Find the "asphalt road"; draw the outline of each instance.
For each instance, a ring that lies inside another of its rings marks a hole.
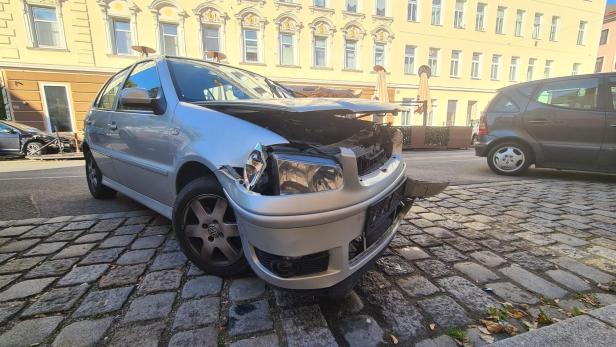
[[[26,160],[13,160],[11,161],[0,161],[0,220],[19,219],[35,217],[49,217],[125,211],[142,209],[143,206],[120,194],[113,200],[96,200],[91,197],[87,187],[82,160],[43,162],[34,162]],[[459,150],[455,151],[419,151],[405,152],[403,156],[407,162],[408,174],[413,178],[426,180],[447,181],[453,184],[466,184],[535,178],[547,178],[586,181],[607,181],[616,182],[616,176],[574,172],[563,172],[555,170],[531,169],[526,176],[519,178],[494,175],[488,168],[484,158],[476,158],[472,150]]]

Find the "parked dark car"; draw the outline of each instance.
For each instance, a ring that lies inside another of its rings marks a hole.
[[[46,133],[36,128],[12,121],[6,121],[0,120],[0,156],[13,156],[36,155],[58,152],[59,148],[58,142],[53,143],[57,138],[55,134]],[[63,136],[58,136],[64,147],[64,151],[74,151],[75,147],[74,142],[70,139]]]
[[[487,157],[488,164],[493,171],[502,175],[521,175],[532,163],[537,167],[616,173],[616,73],[573,76],[536,81],[514,85],[501,89],[483,113],[480,121],[479,142],[476,148],[476,156]]]

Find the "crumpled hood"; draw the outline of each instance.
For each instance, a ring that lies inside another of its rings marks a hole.
[[[345,114],[368,113],[396,113],[402,109],[399,106],[394,104],[365,99],[314,98],[286,98],[282,99],[254,99],[230,101],[215,101],[199,103],[199,105],[222,112],[240,113],[243,109],[247,112],[262,111],[277,111],[287,113],[299,113],[335,114],[340,115]]]

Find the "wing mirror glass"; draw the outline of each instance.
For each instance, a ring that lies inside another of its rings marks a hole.
[[[140,111],[151,111],[155,114],[159,115],[164,113],[166,108],[165,98],[161,96],[160,88],[153,91],[155,95],[153,98],[152,92],[142,88],[126,88],[121,91],[120,96],[119,104],[120,109]]]

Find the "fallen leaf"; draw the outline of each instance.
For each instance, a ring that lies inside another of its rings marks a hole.
[[[436,324],[432,323],[430,325],[429,323],[430,330],[434,331],[436,328]]]
[[[510,336],[513,336],[517,334],[517,330],[513,325],[507,324],[504,327],[505,332]]]
[[[609,291],[610,290],[609,286],[604,285],[599,283],[598,285],[597,283],[597,287],[605,291]]]
[[[392,344],[396,345],[398,344],[398,340],[395,336],[390,334],[390,337]]]
[[[480,321],[486,328],[489,332],[499,334],[497,333],[501,333],[503,330],[503,326],[499,323],[488,320],[481,319]]]
[[[484,334],[480,334],[480,338],[489,344],[492,344],[494,341],[495,340],[493,336]]]
[[[490,335],[491,333],[483,326],[478,326],[477,329],[483,334],[485,334]]]

